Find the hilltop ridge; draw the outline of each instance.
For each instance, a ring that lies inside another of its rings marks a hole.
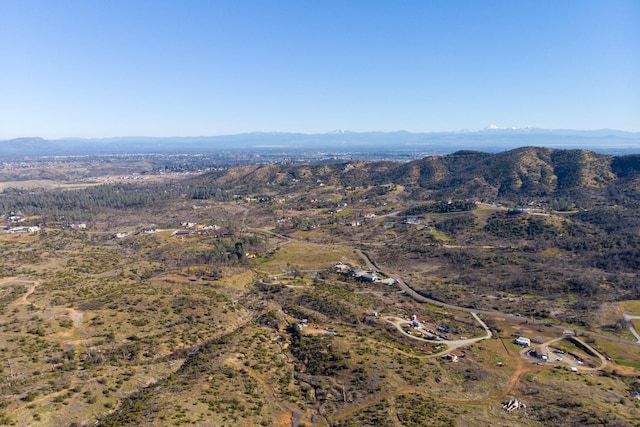
[[[273,185],[290,186],[315,185],[319,182],[332,185],[353,186],[364,186],[391,183],[404,186],[410,197],[416,200],[452,198],[488,200],[527,198],[556,198],[569,196],[573,199],[586,200],[628,187],[633,189],[636,184],[634,179],[640,172],[640,155],[612,156],[585,150],[566,150],[537,147],[523,147],[504,152],[492,153],[473,151],[458,151],[444,156],[430,156],[407,162],[344,161],[317,165],[260,165],[248,166],[220,176],[208,175],[219,185],[273,192]],[[206,175],[197,179],[200,184],[206,185]]]

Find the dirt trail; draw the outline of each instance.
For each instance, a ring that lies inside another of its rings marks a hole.
[[[518,383],[522,375],[534,369],[527,367],[523,359],[517,355],[509,355],[506,346],[507,356],[515,359],[517,363],[515,371],[511,374],[507,387],[503,390],[490,390],[485,396],[478,399],[463,400],[437,397],[435,399],[442,402],[459,405],[470,406],[489,405],[498,401],[510,394]],[[397,397],[408,394],[420,394],[432,399],[435,397],[429,391],[422,388],[412,387],[404,387],[387,393],[377,395],[366,400],[360,404],[332,416],[328,417],[330,422],[334,423],[380,402],[385,399],[388,399],[391,405],[389,412],[393,419],[396,426],[397,416],[397,410],[395,403]],[[422,358],[433,357],[431,354],[427,356],[416,356]]]
[[[394,391],[379,394],[364,401],[357,406],[353,406],[346,410],[328,417],[330,423],[335,423],[369,407],[379,403],[387,398],[391,404],[390,414],[396,414],[397,420],[397,409],[395,403],[396,398],[407,394],[418,395],[422,395],[426,398],[433,399],[441,402],[458,405],[473,406],[487,405],[492,403],[496,398],[493,396],[491,391],[485,396],[479,399],[463,400],[456,399],[435,397],[427,390],[415,387],[403,387]],[[497,398],[499,399],[507,395],[517,383],[521,375],[528,370],[525,369],[515,371],[506,390],[501,392]]]
[[[43,395],[32,400],[27,403],[22,404],[12,409],[10,414],[13,415],[17,414],[21,411],[25,409],[29,406],[35,405],[43,402],[50,401],[54,398],[62,395],[68,393],[68,390],[64,389],[62,390]]]
[[[42,307],[31,302],[28,299],[40,285],[39,281],[13,277],[0,280],[0,286],[11,283],[26,284],[30,284],[25,293],[14,301],[9,304],[9,306],[13,307],[29,305],[33,305],[41,310]],[[85,314],[73,308],[51,307],[47,309],[59,316],[61,312],[65,312],[73,322],[74,328],[81,328],[84,315]]]
[[[417,301],[434,304],[444,308],[463,311],[471,313],[487,332],[486,336],[468,340],[448,341],[435,341],[408,335],[412,339],[428,342],[436,342],[448,345],[448,349],[433,355],[417,356],[421,358],[429,358],[438,356],[461,346],[473,344],[479,341],[493,337],[490,329],[476,314],[481,314],[513,320],[521,320],[517,316],[495,311],[476,310],[445,303],[427,298],[417,293],[400,278],[381,270],[361,249],[356,249],[355,253],[362,259],[367,268],[372,271],[381,273],[396,279],[396,283],[401,290]],[[486,405],[498,400],[502,399],[511,393],[518,383],[522,375],[535,369],[525,365],[524,356],[525,349],[516,359],[517,363],[515,371],[511,375],[506,388],[496,394],[496,390],[488,392],[485,397],[475,400],[437,399],[443,402],[462,405]],[[406,394],[422,394],[429,395],[428,391],[412,387],[407,387],[375,396],[364,401],[360,404],[328,418],[332,424],[359,411],[376,404],[385,399],[389,399],[392,407],[389,411],[396,424],[397,412],[395,405],[395,399],[399,396]],[[601,366],[594,368],[582,368],[586,370],[600,370],[607,366],[607,359],[588,345],[574,337],[581,344],[601,360]],[[401,324],[409,322],[405,320],[390,316],[383,319],[392,324],[404,334]],[[548,345],[565,337],[558,337],[542,345]]]
[[[402,427],[404,426],[401,422],[398,415],[396,402],[396,398],[392,396],[391,396],[387,399],[389,402],[389,410],[388,412],[392,422],[393,422],[393,427]]]
[[[428,298],[418,293],[408,284],[401,278],[379,268],[374,261],[370,258],[368,254],[357,248],[355,252],[363,261],[371,271],[380,273],[388,277],[396,279],[396,284],[400,290],[418,302],[429,303],[447,309],[478,314],[495,318],[500,318],[511,321],[522,322],[523,319],[518,315],[491,310],[485,310],[459,306]],[[637,346],[640,346],[640,334],[638,337],[638,341],[622,340],[618,338],[596,333],[592,331],[586,330],[582,333],[595,337],[609,341]],[[527,322],[531,325],[546,325],[546,320],[538,320],[528,319]],[[565,327],[559,325],[550,326],[560,331]]]
[[[34,293],[35,289],[39,286],[39,282],[35,281],[34,281],[23,296],[16,301],[16,304],[22,305],[26,305],[30,304],[27,299],[30,295]]]
[[[510,394],[515,387],[519,381],[521,376],[532,369],[525,368],[524,362],[522,358],[517,358],[517,364],[516,369],[512,375],[511,375],[509,383],[506,389],[497,395],[497,399],[501,399]]]
[[[10,305],[14,306],[19,305],[27,305],[31,304],[27,299],[35,290],[40,284],[38,281],[14,277],[9,277],[0,280],[0,286],[12,283],[23,284],[30,284],[26,292],[20,297],[11,303]]]

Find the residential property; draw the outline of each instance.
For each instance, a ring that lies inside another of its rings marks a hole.
[[[24,222],[25,219],[20,215],[18,215],[13,212],[7,215],[6,216],[6,220],[12,223]]]
[[[415,225],[419,225],[423,222],[418,218],[414,217],[407,217],[404,222],[406,223],[404,224]]]
[[[302,319],[302,320],[298,322],[297,326],[299,330],[301,330],[309,325],[308,323],[308,319]]]
[[[549,355],[549,351],[545,348],[539,347],[532,350],[531,349],[530,355],[539,359],[543,361],[548,361]]]
[[[374,282],[378,280],[379,277],[376,273],[372,273],[366,270],[357,269],[353,269],[349,274],[353,276],[355,278],[359,280],[370,282]]]
[[[348,274],[351,269],[352,268],[348,265],[343,263],[339,263],[334,266],[334,270],[339,273],[342,274]]]
[[[514,342],[515,344],[520,345],[524,347],[529,347],[531,344],[531,340],[528,338],[522,337],[518,337]]]
[[[35,233],[39,231],[41,227],[35,226],[25,226],[21,227],[11,227],[5,230],[9,233]]]
[[[387,284],[395,284],[395,279],[382,279],[378,273],[372,271],[350,267],[349,265],[342,263],[334,265],[333,270],[340,274],[348,275],[358,280],[366,282],[381,282]]]

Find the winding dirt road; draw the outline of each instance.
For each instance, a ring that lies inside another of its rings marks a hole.
[[[8,305],[12,306],[23,305],[28,305],[30,304],[27,299],[36,289],[39,285],[41,284],[37,281],[16,277],[8,277],[0,280],[0,286],[3,286],[11,284],[29,284],[27,291],[20,297]]]
[[[374,261],[370,259],[369,255],[359,249],[354,250],[361,258],[367,267],[373,272],[377,272],[391,278],[395,279],[398,287],[416,301],[434,305],[451,310],[480,314],[488,317],[501,318],[514,322],[522,322],[526,320],[529,325],[544,325],[549,328],[557,331],[559,335],[563,333],[566,328],[561,325],[550,325],[545,321],[532,319],[524,319],[518,315],[489,310],[484,310],[458,306],[433,299],[424,296],[415,291],[412,287],[399,277],[378,267]],[[590,331],[582,330],[582,334],[617,343],[622,343],[636,346],[640,346],[640,335],[638,335],[638,341],[622,340],[618,338],[605,335]],[[628,315],[630,319],[637,317]]]
[[[448,341],[432,339],[428,339],[408,334],[403,330],[402,325],[410,324],[410,321],[396,317],[390,316],[382,317],[385,321],[392,324],[403,334],[410,338],[421,341],[434,344],[442,344],[448,347],[444,350],[428,356],[431,357],[436,357],[450,352],[458,348],[474,344],[483,340],[491,338],[493,335],[488,327],[475,313],[471,312],[472,315],[485,330],[487,335],[475,338],[460,340],[448,340]]]
[[[31,302],[28,299],[40,285],[40,281],[16,277],[10,277],[0,280],[0,286],[5,286],[9,284],[29,284],[29,286],[24,294],[12,302],[8,304],[8,307],[12,307],[28,305],[33,305],[38,308],[42,308],[42,307]],[[72,308],[54,307],[49,307],[48,310],[53,311],[57,313],[62,312],[66,312],[61,315],[67,315],[73,322],[74,327],[79,328],[81,327],[84,315],[83,313]]]

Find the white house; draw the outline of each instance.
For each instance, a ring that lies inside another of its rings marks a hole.
[[[515,344],[520,345],[524,347],[529,347],[531,344],[530,338],[520,337],[514,341]]]

